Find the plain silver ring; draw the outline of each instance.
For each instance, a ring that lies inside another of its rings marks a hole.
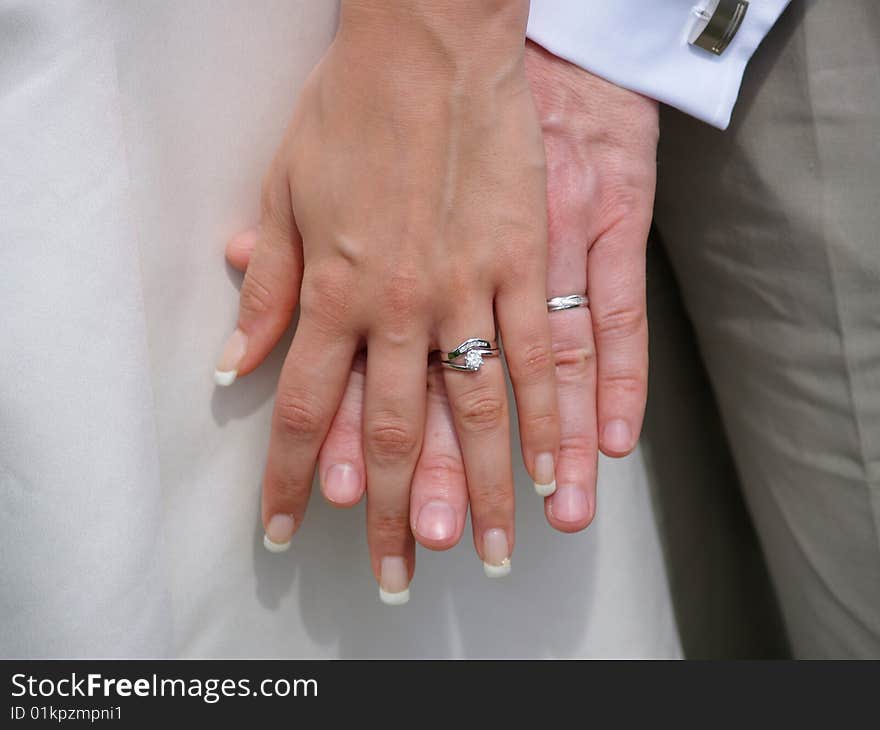
[[[445,359],[441,359],[441,363],[448,368],[460,371],[477,372],[481,367],[485,357],[497,357],[501,351],[489,341],[479,338],[469,338],[461,343],[453,350],[448,352]]]
[[[582,307],[587,307],[589,304],[589,300],[586,294],[574,294],[572,295],[560,296],[551,298],[546,300],[548,312],[553,312]]]

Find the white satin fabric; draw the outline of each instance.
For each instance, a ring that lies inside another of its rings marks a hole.
[[[680,648],[641,456],[601,465],[599,518],[587,532],[568,537],[551,531],[520,467],[517,546],[510,579],[487,580],[468,540],[447,554],[420,550],[410,605],[399,609],[380,605],[365,546],[363,508],[337,512],[315,497],[290,553],[274,556],[264,551],[258,513],[260,482],[273,396],[284,346],[256,373],[227,390],[215,390],[211,375],[218,351],[235,322],[237,276],[223,264],[226,237],[256,220],[260,179],[295,103],[298,87],[335,32],[336,8],[333,2],[16,2],[0,0],[0,548],[0,655],[7,657],[155,656],[366,657],[520,657],[679,656]]]

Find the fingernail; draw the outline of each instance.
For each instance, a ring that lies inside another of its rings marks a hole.
[[[289,549],[295,525],[295,521],[293,515],[283,514],[277,514],[271,517],[267,525],[264,540],[264,546],[269,552],[276,553],[284,552]]]
[[[351,464],[341,463],[332,466],[326,471],[324,482],[324,495],[329,501],[340,504],[351,504],[360,496],[362,483],[360,474]]]
[[[535,457],[534,487],[537,494],[542,497],[546,497],[554,493],[556,489],[554,457],[552,453],[542,453]]]
[[[618,453],[624,453],[629,451],[632,447],[632,433],[628,424],[623,419],[615,419],[607,423],[603,430],[603,447],[608,450]]]
[[[438,541],[450,539],[454,535],[456,527],[456,514],[454,510],[449,504],[438,501],[432,501],[424,505],[419,512],[416,526],[416,530],[419,535],[427,539]]]
[[[551,515],[562,522],[577,523],[584,521],[589,516],[589,503],[584,490],[575,486],[563,486],[558,489],[551,499],[549,509]]]
[[[483,536],[483,563],[485,575],[492,578],[507,576],[511,571],[511,562],[509,556],[509,547],[506,532],[498,527],[486,531]]]
[[[380,599],[385,605],[402,605],[407,603],[409,599],[408,572],[405,560],[401,557],[383,557],[381,564],[381,575],[379,591]]]
[[[240,329],[236,329],[226,342],[223,352],[214,372],[214,379],[216,384],[223,387],[228,386],[235,382],[238,372],[238,366],[246,353],[248,337]]]

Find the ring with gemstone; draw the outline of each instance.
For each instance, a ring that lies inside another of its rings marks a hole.
[[[461,371],[476,372],[480,369],[485,357],[498,357],[500,348],[495,347],[490,341],[478,338],[470,338],[461,343],[458,347],[446,354],[446,359],[442,359],[441,363],[448,368]]]
[[[589,300],[586,294],[576,294],[572,295],[560,296],[551,298],[546,300],[548,312],[552,312],[559,311],[581,307],[585,307],[589,305]]]

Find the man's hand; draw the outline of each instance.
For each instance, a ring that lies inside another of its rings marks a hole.
[[[581,530],[594,516],[597,447],[610,456],[624,456],[634,449],[641,429],[647,394],[648,355],[645,276],[645,250],[652,214],[656,177],[656,153],[658,138],[658,103],[605,81],[553,55],[534,43],[527,43],[526,68],[542,127],[548,167],[548,214],[549,228],[548,297],[587,292],[590,308],[550,313],[560,407],[561,447],[557,471],[558,491],[546,503],[547,518],[558,530]]]

